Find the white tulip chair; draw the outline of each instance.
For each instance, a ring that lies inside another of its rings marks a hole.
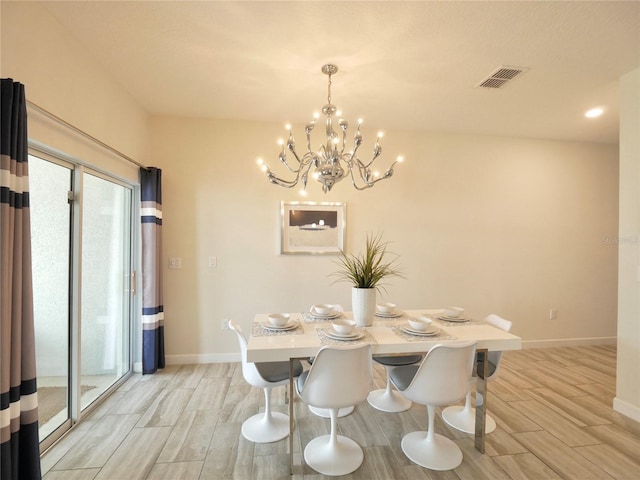
[[[399,356],[389,356],[373,357],[374,361],[384,366],[387,378],[386,383],[386,388],[374,390],[370,392],[367,398],[368,403],[373,407],[381,411],[392,413],[402,412],[407,410],[411,407],[412,402],[393,389],[389,375],[390,371],[393,367],[411,365],[419,362],[423,359],[421,355],[401,355]]]
[[[229,320],[229,327],[236,333],[241,351],[243,376],[250,385],[263,389],[265,397],[265,412],[257,414],[244,421],[241,430],[243,435],[247,440],[257,443],[268,443],[278,441],[285,438],[289,435],[289,416],[279,412],[273,412],[271,408],[271,392],[273,387],[288,385],[289,381],[289,361],[252,363],[247,361],[247,342],[241,328],[235,320]],[[302,364],[297,361],[294,365],[294,378],[303,373]]]
[[[464,406],[450,406],[444,409],[442,413],[442,417],[445,422],[452,427],[460,431],[471,434],[475,433],[475,424],[476,410],[472,406],[471,393],[477,377],[472,377],[465,400]],[[501,361],[502,355],[502,351],[492,351],[487,354],[488,362],[488,372],[487,381],[493,380],[497,376]],[[485,317],[485,322],[495,326],[509,333],[513,323],[494,314]],[[485,421],[485,434],[493,432],[496,428],[496,421],[487,413]]]
[[[435,433],[435,407],[452,404],[464,398],[472,375],[476,346],[476,341],[436,344],[425,356],[420,365],[415,365],[394,367],[390,373],[391,381],[401,394],[413,402],[426,405],[427,409],[428,423],[427,431],[415,431],[404,436],[401,443],[402,450],[411,461],[426,468],[434,470],[451,470],[460,465],[463,458],[462,452],[456,443],[442,435]]]
[[[364,458],[364,453],[361,447],[353,440],[337,433],[338,411],[342,408],[355,405],[367,398],[372,377],[371,345],[367,344],[349,346],[325,346],[319,350],[310,369],[302,374],[296,381],[296,390],[301,399],[310,406],[329,410],[331,425],[330,434],[316,437],[307,444],[304,450],[304,460],[312,468],[321,474],[331,476],[346,475],[358,469]]]

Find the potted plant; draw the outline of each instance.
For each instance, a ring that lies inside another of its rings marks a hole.
[[[382,234],[372,235],[367,234],[365,252],[358,255],[349,255],[342,251],[336,263],[339,268],[334,274],[337,278],[336,282],[343,281],[352,283],[352,312],[357,325],[362,326],[372,326],[376,305],[376,293],[378,289],[383,288],[382,281],[391,277],[405,277],[397,265],[397,256],[388,262],[385,258],[387,254],[396,255],[387,250],[388,242],[382,241]]]

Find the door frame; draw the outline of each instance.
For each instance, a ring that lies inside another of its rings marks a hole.
[[[73,196],[71,203],[70,225],[69,266],[68,353],[68,392],[69,417],[58,427],[40,442],[40,451],[41,455],[63,435],[94,410],[125,382],[133,374],[137,356],[141,356],[141,349],[135,348],[136,342],[141,343],[140,320],[140,298],[136,293],[139,289],[136,284],[138,275],[134,273],[140,270],[140,238],[139,211],[140,185],[96,167],[87,162],[63,153],[30,138],[28,154],[59,165],[71,170],[71,189]],[[129,340],[127,347],[129,351],[127,371],[90,404],[81,410],[81,323],[82,249],[83,173],[88,173],[131,190],[129,261],[130,286],[128,298],[129,306],[128,330]]]

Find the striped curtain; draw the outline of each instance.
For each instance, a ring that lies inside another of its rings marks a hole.
[[[164,339],[164,324],[162,283],[162,219],[161,170],[154,167],[140,168],[141,188],[141,227],[142,249],[142,317],[143,336],[142,363],[143,374],[155,373],[157,369],[165,367]]]
[[[9,79],[1,79],[0,154],[0,357],[0,476],[1,480],[28,480],[41,478],[39,451],[38,403],[37,398],[32,280],[30,220],[28,183],[28,154],[26,102],[24,85]]]

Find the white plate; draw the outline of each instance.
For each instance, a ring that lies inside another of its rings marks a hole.
[[[347,341],[356,340],[360,339],[364,337],[364,332],[356,332],[346,335],[337,333],[337,332],[329,330],[325,331],[326,336],[332,339],[337,340],[343,340]]]
[[[463,318],[467,318],[466,315],[464,315],[460,317],[453,317],[450,315],[445,314],[447,313],[440,313],[442,314],[438,315],[438,318],[442,318],[447,320],[451,319],[455,320],[459,320]]]
[[[397,311],[392,313],[386,313],[378,312],[377,311],[375,315],[382,318],[396,318],[402,316],[402,312],[401,311]]]
[[[298,325],[298,321],[296,320],[289,320],[289,322],[283,326],[275,326],[268,323],[264,323],[262,326],[267,329],[269,330],[280,331],[285,331],[293,329],[297,327]]]
[[[452,322],[466,322],[470,320],[469,318],[465,317],[451,317],[444,315],[439,315],[437,318],[441,320]]]
[[[356,329],[352,329],[351,333],[346,333],[340,332],[335,329],[331,328],[325,330],[325,332],[330,333],[335,336],[340,337],[346,337],[344,338],[354,337],[363,333],[363,332],[360,331]]]
[[[309,313],[312,316],[317,318],[328,319],[333,319],[339,317],[342,313],[335,311],[329,314],[324,315],[318,313],[312,308]]]
[[[433,336],[437,335],[440,331],[436,328],[426,331],[420,331],[414,330],[409,327],[402,327],[401,330],[406,333],[413,335],[422,336]]]

